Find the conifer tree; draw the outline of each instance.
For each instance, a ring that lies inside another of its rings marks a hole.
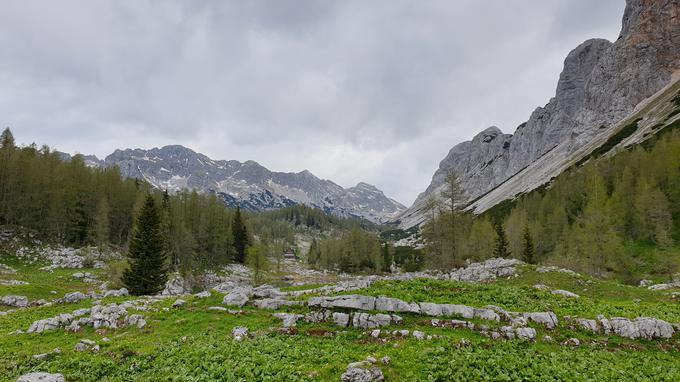
[[[148,195],[138,215],[128,254],[129,262],[129,268],[123,273],[123,282],[132,295],[148,295],[160,292],[164,287],[167,281],[167,275],[165,246],[160,225],[160,214],[151,195]]]
[[[496,234],[496,238],[494,248],[494,257],[501,258],[506,258],[510,257],[510,253],[508,247],[509,245],[505,231],[501,223],[499,222],[495,226]]]
[[[238,205],[232,222],[233,247],[235,251],[236,261],[240,263],[244,263],[246,259],[247,249],[249,245],[249,240],[246,226],[239,206]]]
[[[529,229],[528,225],[524,225],[523,244],[523,251],[522,256],[524,261],[529,264],[534,264],[534,247],[533,238]]]

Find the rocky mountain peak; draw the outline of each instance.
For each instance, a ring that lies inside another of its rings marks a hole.
[[[513,135],[503,134],[498,128],[490,127],[475,136],[472,140],[455,145],[441,162],[428,187],[417,199],[413,206],[398,216],[402,227],[410,227],[424,220],[424,202],[431,195],[439,195],[446,173],[452,169],[458,173],[462,185],[471,200],[476,200],[503,184],[505,198],[512,198],[518,193],[528,191],[549,181],[555,174],[549,171],[533,174],[516,181],[508,182],[521,174],[533,164],[541,160],[551,162],[543,164],[544,168],[563,168],[555,162],[565,161],[602,134],[607,134],[613,126],[631,114],[640,103],[666,86],[674,72],[680,69],[680,0],[627,0],[620,37],[613,43],[603,39],[589,39],[568,53],[558,82],[555,95],[545,106],[535,109],[528,121],[520,125]],[[494,202],[501,202],[500,196],[494,195]],[[493,204],[485,203],[483,208],[490,208]]]
[[[403,205],[386,197],[379,189],[362,182],[356,187],[345,189],[329,180],[322,180],[307,170],[296,173],[273,172],[253,160],[243,162],[235,161],[214,160],[181,145],[171,145],[160,148],[117,150],[103,161],[102,166],[118,166],[124,176],[142,179],[161,189],[172,191],[187,189],[216,194],[223,198],[227,204],[254,211],[261,211],[281,208],[297,204],[303,204],[322,209],[329,213],[345,217],[358,217],[381,223],[394,218],[396,214],[405,209]]]

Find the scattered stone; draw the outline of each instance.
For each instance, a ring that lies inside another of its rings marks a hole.
[[[595,333],[599,332],[600,329],[597,321],[593,319],[576,318],[574,320],[576,323],[581,329],[589,331]]]
[[[129,291],[125,288],[120,288],[122,289],[114,290],[108,290],[104,292],[103,296],[104,298],[111,297],[124,297],[129,295]]]
[[[402,318],[398,316],[394,315],[384,314],[355,313],[352,318],[352,326],[358,328],[362,328],[364,329],[381,327],[402,322]]]
[[[209,291],[204,291],[194,294],[195,297],[200,298],[207,298],[211,297],[211,292]]]
[[[384,381],[384,377],[382,371],[371,363],[366,361],[355,362],[348,365],[346,372],[342,374],[341,379],[342,382],[361,382]]]
[[[362,310],[375,310],[375,297],[358,295],[340,295],[342,296],[324,297],[326,296],[318,297],[313,297],[309,299],[308,304],[310,307],[329,308],[344,308]]]
[[[225,296],[222,303],[226,305],[229,305],[241,307],[245,305],[249,301],[253,291],[252,287],[247,286],[238,287],[233,289],[230,293]]]
[[[643,279],[644,280],[640,280],[639,285],[641,287],[648,287],[654,284],[653,283],[651,280]]]
[[[390,364],[391,360],[392,359],[388,356],[385,356],[381,358],[381,360],[382,364],[386,365]]]
[[[140,329],[146,326],[147,323],[145,319],[142,315],[129,315],[125,320],[128,326],[135,326]]]
[[[347,327],[349,325],[350,319],[350,315],[346,313],[345,313],[336,312],[332,313],[332,318],[336,325],[343,327]]]
[[[35,372],[20,376],[15,382],[65,382],[65,377],[61,374],[54,374],[43,372]]]
[[[473,317],[478,319],[494,321],[500,321],[500,317],[497,313],[490,309],[474,309],[474,313]]]
[[[77,272],[72,275],[72,278],[80,280],[86,283],[94,283],[98,282],[96,276],[91,273],[87,272]]]
[[[445,279],[463,282],[483,282],[493,280],[499,277],[510,277],[516,273],[516,266],[524,264],[521,260],[513,259],[493,258],[481,263],[475,263],[471,264],[465,268],[458,269],[445,276]]]
[[[24,281],[18,280],[0,280],[0,285],[3,286],[12,286],[29,285],[29,283]]]
[[[550,289],[547,285],[541,284],[536,284],[532,286],[534,287],[532,288],[539,290],[546,290]]]
[[[274,313],[273,316],[278,318],[282,320],[282,326],[285,328],[289,328],[296,327],[297,320],[303,318],[304,316],[299,314],[283,313]]]
[[[206,308],[211,311],[217,311],[226,312],[228,309],[224,307],[218,306],[213,306]]]
[[[67,293],[62,300],[63,302],[70,303],[74,303],[90,298],[90,296],[83,294],[85,293],[79,292],[73,292],[71,293]]]
[[[284,296],[280,289],[267,284],[263,284],[253,289],[252,295],[257,298],[280,298]]]
[[[53,317],[33,322],[28,330],[28,333],[40,333],[44,331],[62,328],[66,328],[71,331],[79,331],[81,325],[85,325],[90,326],[96,329],[103,328],[117,328],[121,325],[136,325],[140,328],[141,320],[145,326],[146,323],[141,315],[128,316],[125,304],[118,305],[114,303],[105,306],[99,305],[95,306],[91,309],[80,309],[75,311],[71,314],[66,313]],[[79,317],[88,313],[90,317]]]
[[[376,358],[371,356],[370,356],[366,358],[366,361],[372,364],[376,364],[378,362]]]
[[[539,273],[546,273],[550,272],[565,273],[574,276],[578,276],[580,275],[572,270],[571,270],[554,266],[541,266],[535,270]]]
[[[648,287],[648,289],[653,290],[666,290],[676,288],[680,288],[680,282],[674,282],[670,283],[667,283],[652,285]]]
[[[172,305],[173,308],[178,308],[184,306],[186,303],[186,301],[181,299],[177,299]]]
[[[233,339],[239,342],[243,340],[248,337],[248,328],[244,327],[234,327],[232,331],[232,335]]]
[[[513,331],[518,339],[527,340],[535,340],[536,338],[537,333],[535,329],[531,328],[526,328],[522,327],[524,328],[517,328]]]
[[[329,321],[332,317],[333,312],[332,312],[328,310],[320,310],[318,311],[313,311],[305,315],[305,321],[311,323],[317,323]]]
[[[420,314],[421,313],[421,309],[417,303],[408,303],[399,299],[384,297],[380,296],[375,301],[375,310],[379,311],[396,312],[404,312]]]
[[[524,313],[522,316],[527,319],[536,323],[544,326],[549,329],[554,329],[558,324],[558,320],[556,315],[552,312],[534,312],[530,313]]]
[[[191,293],[191,286],[179,273],[175,273],[169,277],[165,287],[161,293],[161,295],[170,296],[182,295]]]
[[[580,298],[580,296],[572,292],[564,290],[553,290],[551,293],[556,295],[560,295],[571,298]]]
[[[298,306],[303,305],[303,301],[290,301],[279,298],[264,298],[266,299],[256,300],[253,303],[253,305],[261,309],[266,309],[275,310],[280,308],[284,306],[288,307],[289,306]]]
[[[425,338],[425,333],[421,331],[414,330],[412,333],[412,336],[418,340],[424,340]]]
[[[372,338],[379,338],[381,331],[380,329],[374,329],[376,330],[372,330],[370,334]]]
[[[561,345],[568,346],[580,346],[580,341],[576,338],[570,338],[561,343],[563,344]]]
[[[86,339],[81,339],[79,343],[75,345],[75,346],[74,350],[78,352],[89,351],[97,352],[100,350],[100,346],[94,341]]]
[[[648,339],[663,338],[671,338],[675,332],[672,325],[665,321],[654,318],[646,317],[641,317],[634,320],[619,317],[615,317],[610,319],[601,319],[600,322],[606,335],[607,333],[612,332],[620,336],[633,339],[638,338]]]
[[[29,302],[26,296],[11,295],[7,295],[0,298],[0,305],[10,306],[11,307],[23,308],[28,306]]]

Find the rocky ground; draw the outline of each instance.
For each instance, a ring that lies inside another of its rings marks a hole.
[[[81,249],[34,249],[3,251],[0,262],[0,380],[40,381],[157,380],[322,380],[340,381],[415,380],[676,380],[680,378],[678,285],[646,282],[634,287],[591,278],[560,268],[528,266],[514,259],[493,259],[447,273],[406,273],[381,276],[345,276],[309,270],[297,262],[287,262],[269,276],[274,284],[252,285],[249,269],[235,265],[186,280],[175,274],[159,296],[133,297],[124,289],[108,288],[105,265],[108,259],[80,262]]]

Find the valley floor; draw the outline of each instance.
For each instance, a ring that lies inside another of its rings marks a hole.
[[[490,305],[517,312],[554,312],[560,322],[553,330],[533,321],[525,326],[536,330],[536,338],[527,340],[494,338],[505,323],[485,320],[476,316],[463,321],[458,317],[430,317],[415,313],[399,312],[402,322],[379,328],[380,334],[373,328],[338,327],[334,322],[309,322],[301,317],[293,328],[282,328],[282,320],[273,315],[276,311],[307,315],[315,309],[308,306],[284,306],[277,310],[259,309],[249,304],[239,308],[223,306],[224,294],[213,290],[210,294],[152,298],[120,297],[84,298],[76,302],[54,302],[49,306],[32,306],[21,308],[0,307],[7,314],[0,314],[0,381],[13,381],[23,374],[40,371],[61,374],[69,381],[338,381],[351,363],[371,359],[387,381],[516,381],[520,380],[543,381],[680,381],[680,341],[677,334],[671,338],[629,339],[614,334],[592,333],[571,325],[565,316],[594,319],[598,316],[635,318],[643,316],[654,317],[672,323],[680,323],[680,306],[672,289],[658,290],[627,286],[575,274],[556,272],[539,273],[534,266],[518,266],[515,275],[481,283],[426,279],[378,281],[365,288],[349,291],[325,290],[331,295],[388,296],[408,303],[424,302],[467,305],[480,308]],[[21,295],[30,300],[53,300],[75,291],[87,293],[98,287],[73,277],[76,272],[90,272],[94,278],[104,279],[103,270],[59,269],[49,272],[8,257],[0,261],[17,272],[0,274],[0,280],[26,281],[25,285],[0,284],[0,296]],[[74,332],[62,328],[35,333],[25,333],[34,321],[73,312],[78,309],[137,300],[127,308],[131,313],[143,315],[146,324],[115,328],[83,326]],[[318,288],[305,295],[304,286],[280,290],[298,291],[287,297],[289,301],[306,301],[319,294]],[[235,327],[246,327],[249,333],[239,340],[232,335]],[[554,294],[551,290],[564,290],[579,294],[578,298]],[[475,325],[475,329],[455,328],[457,321]],[[94,341],[79,345],[83,339]]]

